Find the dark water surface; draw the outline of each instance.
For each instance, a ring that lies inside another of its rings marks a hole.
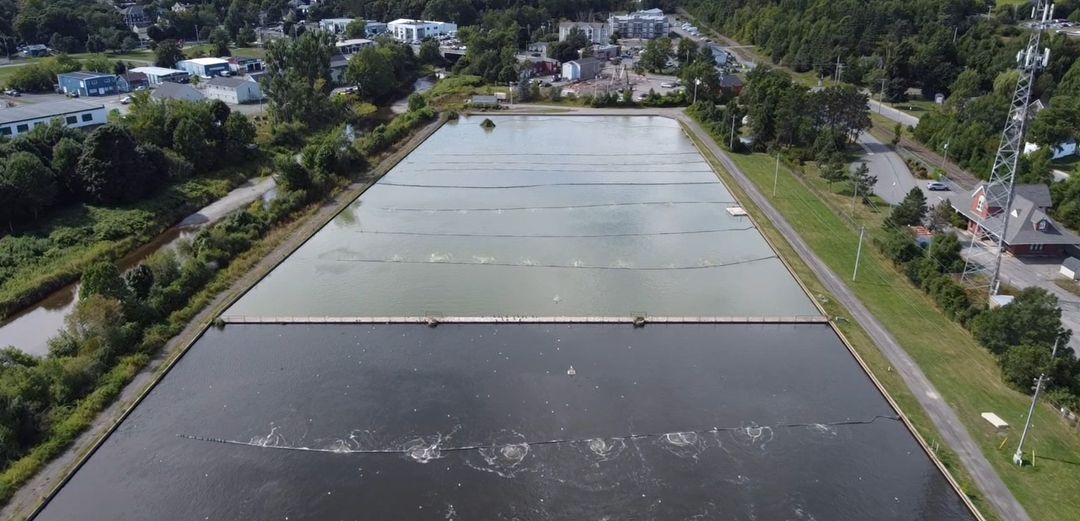
[[[208,332],[50,503],[38,520],[519,520],[684,519],[751,520],[965,520],[974,519],[828,325],[650,325],[638,330],[628,325],[443,325],[433,329],[419,325],[341,325],[231,326]]]
[[[499,116],[494,131],[484,131],[475,117],[449,122],[235,304],[226,314],[257,316],[509,316],[665,315],[670,316],[779,316],[819,314],[815,307],[749,220],[726,212],[737,203],[674,120],[660,117]]]

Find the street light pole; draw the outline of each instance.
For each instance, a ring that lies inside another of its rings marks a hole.
[[[695,78],[694,83],[694,88],[693,103],[696,104],[697,96],[698,84],[699,86],[701,82],[700,78]]]
[[[941,164],[941,168],[944,172],[948,157],[948,151],[950,143],[948,142],[943,145],[944,153],[944,155],[943,160]]]
[[[1023,448],[1030,426],[1035,407],[1041,390],[1045,375],[1044,371],[1038,378],[1030,407],[1028,413],[1024,428],[1016,451],[1013,456],[1013,461],[1015,465],[1023,466]],[[1052,363],[1059,345],[1059,340],[1056,340],[1051,355],[1051,363]]]

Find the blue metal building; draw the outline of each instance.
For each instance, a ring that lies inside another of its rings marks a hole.
[[[118,93],[116,75],[92,72],[71,72],[57,75],[60,91],[66,94],[85,97],[114,95]]]

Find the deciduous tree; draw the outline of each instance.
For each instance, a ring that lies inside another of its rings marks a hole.
[[[154,51],[155,55],[155,65],[159,67],[174,68],[178,62],[185,58],[182,50],[176,40],[168,39],[157,43]]]

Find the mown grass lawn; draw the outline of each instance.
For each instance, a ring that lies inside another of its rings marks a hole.
[[[1038,408],[1027,447],[1028,454],[1035,453],[1035,466],[1016,467],[1011,461],[1030,401],[1028,396],[1009,387],[1002,382],[995,359],[974,340],[968,332],[942,314],[922,291],[912,286],[868,241],[864,245],[857,282],[847,282],[860,299],[918,363],[949,405],[954,408],[993,466],[1034,520],[1080,520],[1080,431],[1066,424],[1048,404]],[[782,165],[776,197],[771,197],[775,162],[772,157],[757,154],[731,156],[829,267],[840,276],[850,278],[853,271],[859,231],[836,212],[848,212],[849,198],[822,190],[818,180],[805,181]],[[875,234],[882,214],[856,205],[855,221],[867,224],[867,240]],[[995,412],[1013,426],[1007,434],[999,433],[979,416],[981,412]],[[890,373],[876,369],[875,374],[896,388],[897,383]],[[899,400],[909,414],[920,407],[908,398]],[[919,423],[926,422],[920,410]],[[809,187],[812,183],[819,189],[813,192]]]

